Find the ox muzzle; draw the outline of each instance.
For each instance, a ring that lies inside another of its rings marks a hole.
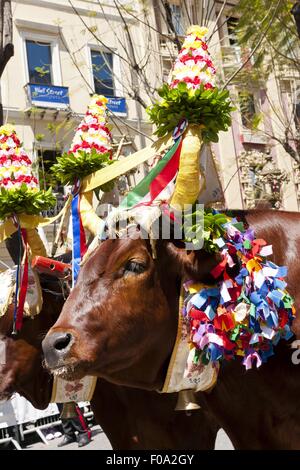
[[[52,333],[48,333],[42,343],[42,346],[45,359],[46,365],[49,369],[55,369],[64,365],[66,359],[75,340],[72,334],[68,332],[54,332]]]

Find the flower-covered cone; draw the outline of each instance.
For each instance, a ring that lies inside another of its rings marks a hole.
[[[52,169],[58,179],[65,184],[71,184],[80,179],[112,163],[112,140],[110,131],[107,122],[107,98],[101,95],[94,95],[91,100],[86,113],[83,119],[77,129],[69,151],[61,157],[58,157],[57,162]]]
[[[231,123],[230,113],[232,109],[227,90],[220,91],[215,85],[215,77],[216,71],[209,53],[206,41],[207,28],[203,28],[199,26],[191,26],[188,30],[185,40],[172,69],[169,81],[158,90],[158,94],[162,99],[147,109],[151,120],[157,126],[156,135],[161,136],[173,131],[182,119],[187,120],[190,125],[197,125],[202,138],[205,143],[218,141],[218,132],[227,130]]]
[[[37,191],[38,187],[38,182],[32,171],[32,161],[22,147],[19,139],[14,128],[10,125],[0,127],[0,187],[7,189],[16,189],[21,187],[21,185],[25,183],[27,187]]]
[[[211,59],[211,58],[206,41],[206,35],[209,29],[198,26],[193,26],[188,29],[184,43],[172,70],[169,82],[171,88],[176,88],[180,82],[187,83],[187,88],[191,90],[195,90],[199,88],[202,83],[205,89],[210,89],[214,87],[216,70]]]
[[[111,140],[112,140],[110,131],[107,126],[107,107],[106,109],[107,98],[100,95],[94,95],[92,98],[87,111],[76,132],[69,153],[74,153],[74,156],[78,156],[79,149],[89,154],[94,148],[98,153],[101,159],[101,154],[106,153],[112,154]]]
[[[48,191],[40,191],[37,179],[32,172],[32,161],[22,147],[19,139],[13,126],[8,124],[4,126],[0,127],[0,220],[13,214],[39,214],[40,211],[50,209],[55,203],[55,199],[50,188]]]

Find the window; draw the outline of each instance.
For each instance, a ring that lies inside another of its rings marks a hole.
[[[232,46],[234,46],[238,44],[237,36],[237,32],[236,31],[238,23],[238,19],[234,17],[227,17],[227,22],[226,20],[227,25],[229,40],[229,44]]]
[[[64,193],[64,189],[62,185],[58,184],[53,174],[50,169],[51,169],[52,165],[56,163],[58,156],[61,156],[61,153],[53,149],[49,149],[39,148],[37,152],[39,167],[39,180],[40,188],[46,190],[51,186],[55,192]]]
[[[34,40],[26,40],[26,48],[28,71],[29,78],[29,82],[35,84],[44,84],[49,85],[53,83],[52,56],[51,47],[51,43],[32,41]]]
[[[113,54],[111,53],[94,50],[91,50],[91,57],[93,76],[94,85],[95,93],[106,96],[115,96],[115,91],[113,75]]]
[[[253,121],[255,117],[256,113],[254,95],[250,93],[246,92],[240,92],[239,95],[239,100],[242,122],[243,126],[247,128],[251,129]]]
[[[179,35],[184,35],[185,33],[183,26],[182,15],[182,11],[180,6],[178,5],[170,4],[170,8],[172,17],[172,22],[174,26],[176,34]]]

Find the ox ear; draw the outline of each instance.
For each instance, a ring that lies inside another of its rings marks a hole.
[[[219,253],[208,253],[203,250],[186,250],[183,244],[173,242],[167,243],[167,251],[169,255],[175,263],[176,269],[178,269],[180,273],[190,279],[208,284],[213,284],[217,281],[210,273],[215,266],[221,262],[222,258]]]

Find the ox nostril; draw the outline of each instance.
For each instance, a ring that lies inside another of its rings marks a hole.
[[[70,344],[72,337],[73,336],[69,333],[68,333],[61,335],[55,339],[54,343],[53,344],[54,348],[59,351],[63,351],[63,350],[67,349]]]

